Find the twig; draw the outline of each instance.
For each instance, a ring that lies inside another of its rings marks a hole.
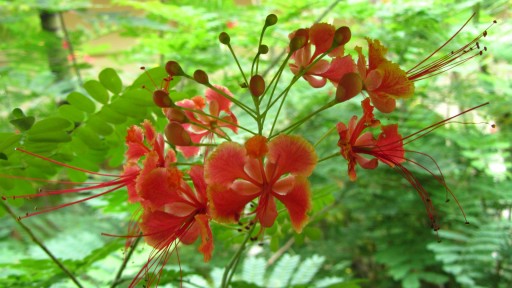
[[[77,64],[75,55],[72,43],[67,30],[63,16],[62,12],[58,12],[59,17],[61,26],[68,46],[70,58],[71,58],[73,66],[74,69],[78,80],[79,85],[82,86],[83,84],[80,73],[80,71]]]
[[[112,283],[111,288],[115,288],[121,282],[119,281],[125,268],[135,249],[139,242],[142,237],[138,237],[133,244],[128,252],[115,277]]]
[[[65,274],[67,274],[70,279],[75,283],[77,287],[83,288],[83,287],[75,276],[56,258],[48,249],[32,232],[30,228],[23,223],[18,218],[8,205],[7,205],[2,201],[0,201],[0,204],[8,213],[18,224],[22,229],[26,231],[30,237],[52,260]]]

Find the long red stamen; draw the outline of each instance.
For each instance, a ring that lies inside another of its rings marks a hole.
[[[425,64],[423,64],[429,60],[456,37],[475,15],[474,12],[471,17],[463,24],[461,28],[442,45],[427,57],[412,68],[406,72],[409,80],[414,81],[420,80],[434,76],[453,68],[475,57],[482,55],[484,51],[488,51],[486,47],[482,48],[478,42],[481,38],[487,36],[487,30],[491,28],[498,21],[494,20],[486,29],[470,42],[460,48],[449,53],[434,61]],[[468,54],[473,51],[477,51],[474,54]]]
[[[31,156],[36,157],[41,159],[55,164],[64,167],[72,169],[78,171],[84,172],[88,174],[103,176],[112,177],[122,177],[122,175],[108,174],[91,171],[77,167],[66,164],[43,156],[23,149],[18,147],[19,148],[15,148],[15,150],[27,154]]]

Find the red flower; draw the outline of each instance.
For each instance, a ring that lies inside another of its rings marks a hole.
[[[341,122],[337,124],[337,128],[340,138],[338,145],[341,149],[341,154],[348,162],[348,172],[349,176],[352,181],[356,180],[356,174],[355,169],[356,163],[366,169],[372,169],[376,168],[378,164],[378,160],[392,167],[405,161],[402,141],[396,125],[381,126],[382,131],[376,140],[371,132],[364,132],[366,128],[379,126],[380,122],[374,118],[373,111],[374,107],[370,103],[370,99],[367,98],[361,102],[363,110],[363,117],[357,121],[357,116],[353,116],[349,121],[348,126]],[[371,159],[365,158],[362,154],[375,157]]]
[[[213,238],[209,223],[210,218],[207,204],[206,185],[202,166],[193,166],[188,173],[195,189],[191,188],[183,179],[181,174],[177,169],[169,168],[154,168],[146,176],[143,172],[138,180],[140,184],[142,202],[144,210],[139,225],[146,242],[155,249],[145,266],[141,269],[130,285],[131,288],[138,283],[148,271],[153,271],[158,275],[172,253],[179,243],[192,244],[201,236],[201,243],[198,249],[204,256],[205,262],[210,260],[213,249]],[[158,276],[149,280],[148,287],[154,280],[158,281]],[[148,160],[145,165],[152,165],[152,160]]]
[[[394,124],[380,127],[382,131],[375,140],[371,132],[364,132],[366,128],[379,126],[380,122],[374,118],[373,112],[373,108],[370,104],[370,100],[367,98],[362,101],[363,117],[357,122],[357,116],[353,116],[349,122],[348,126],[341,122],[337,124],[337,127],[340,138],[338,145],[341,149],[340,153],[348,162],[348,172],[349,176],[352,181],[356,180],[356,174],[355,169],[356,163],[366,169],[373,169],[377,167],[379,161],[384,163],[395,169],[416,189],[424,204],[433,229],[437,231],[439,227],[437,222],[435,210],[429,194],[422,185],[415,177],[402,163],[407,162],[411,163],[426,171],[435,178],[436,181],[441,184],[457,203],[465,219],[465,214],[457,199],[447,185],[440,169],[435,160],[427,154],[421,152],[411,151],[407,151],[410,153],[415,153],[426,157],[435,164],[440,175],[440,177],[420,163],[410,159],[405,158],[405,151],[403,146],[423,136],[444,125],[454,118],[488,104],[486,103],[477,106],[464,111],[456,115],[436,123],[403,138],[398,132],[398,125]],[[368,159],[362,155],[367,155],[374,158]]]
[[[258,135],[249,139],[244,146],[233,142],[225,142],[218,146],[206,161],[205,168],[205,176],[208,187],[212,217],[222,222],[234,222],[238,221],[246,205],[258,197],[258,204],[254,212],[262,227],[271,227],[277,216],[275,198],[283,203],[290,215],[292,225],[297,232],[301,231],[308,219],[307,213],[311,208],[310,190],[307,178],[312,172],[316,164],[317,158],[313,147],[305,140],[299,136],[279,135],[267,143],[267,138]]]
[[[336,30],[334,26],[326,23],[315,23],[310,28],[297,30],[289,35],[290,40],[294,38],[299,32],[301,36],[306,37],[306,44],[292,54],[291,58],[294,62],[289,64],[291,70],[296,76],[303,69],[310,65],[317,57],[326,52],[331,48]],[[311,67],[306,71],[303,77],[312,87],[317,88],[323,87],[326,83],[328,78],[335,86],[346,73],[355,72],[356,68],[355,64],[350,55],[343,56],[344,52],[344,45],[340,45],[328,54],[334,59],[330,62],[324,59],[319,60]],[[314,52],[311,50],[314,45]]]
[[[357,64],[359,72],[364,84],[364,88],[368,93],[373,105],[380,111],[384,113],[390,113],[395,109],[396,103],[396,99],[402,99],[410,97],[414,94],[414,86],[413,82],[409,80],[405,72],[397,64],[387,60],[384,56],[387,50],[378,40],[372,40],[367,38],[369,48],[368,57],[368,65],[365,57],[362,53],[362,47],[355,47],[359,55]]]
[[[232,102],[221,94],[212,89],[208,88],[205,93],[205,98],[198,96],[177,102],[176,105],[190,109],[184,111],[188,119],[188,123],[180,123],[190,136],[193,143],[199,143],[205,138],[211,141],[215,134],[222,136],[226,134],[222,128],[228,128],[237,134],[237,119],[230,109]],[[189,146],[177,146],[177,149],[183,153],[185,157],[193,156],[199,154],[199,147]],[[233,96],[227,88],[216,85],[215,87],[231,97]],[[192,110],[202,111],[208,106],[209,111],[204,113],[195,112]],[[166,111],[171,112],[168,108]]]

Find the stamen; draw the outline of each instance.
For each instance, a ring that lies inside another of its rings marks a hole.
[[[423,64],[431,59],[436,54],[456,37],[475,15],[475,13],[465,22],[459,30],[442,45],[427,57],[412,68],[406,72],[409,80],[416,81],[432,77],[458,66],[475,57],[483,55],[484,51],[488,50],[484,46],[482,51],[479,41],[480,39],[487,36],[487,30],[491,28],[491,27],[498,22],[495,20],[481,33],[474,39],[460,48],[447,54],[436,60],[426,64]],[[469,55],[468,54],[474,50],[478,51]]]

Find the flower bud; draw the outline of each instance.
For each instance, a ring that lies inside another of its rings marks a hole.
[[[345,26],[338,28],[335,32],[333,40],[333,47],[336,47],[347,44],[351,38],[351,31],[349,27]]]
[[[346,101],[352,98],[360,93],[363,85],[362,80],[359,74],[355,73],[346,73],[341,79],[338,84],[336,92],[336,101],[339,103]]]
[[[219,40],[222,44],[227,45],[230,43],[230,36],[225,32],[221,32],[219,35]]]
[[[178,108],[168,108],[170,109],[165,109],[165,114],[167,118],[171,121],[177,122],[180,123],[186,123],[188,122],[188,118],[182,110]]]
[[[190,136],[184,128],[178,123],[174,122],[171,122],[166,125],[164,133],[167,140],[170,143],[177,146],[188,146],[193,143],[192,142]]]
[[[272,26],[276,24],[278,20],[278,17],[274,14],[269,14],[266,18],[265,22],[265,26]]]
[[[295,33],[293,37],[290,41],[289,48],[290,48],[290,52],[294,52],[299,49],[305,46],[308,40],[308,33],[306,29],[298,29]]]
[[[266,45],[260,45],[258,51],[259,54],[267,54],[269,50],[268,46]]]
[[[169,93],[161,89],[160,89],[153,92],[153,100],[156,105],[162,108],[166,108],[174,106],[174,104],[172,100],[169,96]]]
[[[181,76],[185,75],[185,74],[180,65],[175,61],[168,61],[166,64],[165,69],[169,75],[174,76]]]
[[[196,70],[193,75],[194,80],[199,83],[204,85],[209,84],[209,79],[207,73],[202,70]]]
[[[251,77],[249,85],[249,89],[252,95],[252,96],[257,97],[261,96],[265,91],[265,82],[262,76],[258,75],[255,75]]]

